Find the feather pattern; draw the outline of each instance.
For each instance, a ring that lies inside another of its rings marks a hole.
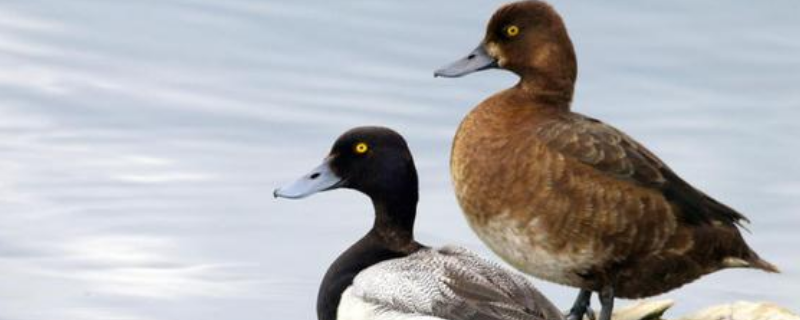
[[[747,246],[736,225],[746,220],[743,215],[706,195],[680,178],[659,159],[635,140],[613,127],[591,118],[565,110],[537,106],[525,101],[525,91],[510,89],[490,97],[471,112],[462,122],[453,144],[451,167],[457,198],[473,230],[495,252],[510,264],[528,274],[553,282],[595,291],[608,284],[614,284],[617,297],[637,298],[654,295],[673,289],[707,274],[729,266],[724,259],[737,258],[746,261],[748,266],[775,272],[774,267],[761,259]]]
[[[375,265],[363,271],[354,279],[351,294],[357,298],[377,306],[385,312],[401,312],[407,314],[427,316],[456,320],[467,319],[481,320],[548,319],[562,319],[560,312],[523,276],[509,271],[494,263],[483,259],[463,247],[447,246],[437,249],[425,248],[404,258],[388,260]]]
[[[664,194],[665,198],[679,205],[683,210],[677,210],[683,221],[696,224],[717,221],[732,224],[748,220],[745,216],[709,197],[686,182],[678,176],[660,159],[632,138],[613,127],[593,118],[574,113],[565,113],[542,123],[537,129],[536,136],[553,150],[565,156],[575,159],[592,168],[621,180],[633,183],[640,186],[657,190]]]

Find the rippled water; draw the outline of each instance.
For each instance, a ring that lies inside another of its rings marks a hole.
[[[408,137],[420,168],[422,192],[418,237],[427,244],[459,243],[490,255],[465,225],[452,194],[447,166],[450,140],[460,119],[482,98],[514,83],[514,76],[496,70],[456,80],[433,79],[433,69],[465,54],[479,42],[487,18],[499,4],[478,1],[394,2],[359,1],[275,3],[255,0],[63,1],[0,1],[0,319],[313,319],[317,284],[328,264],[371,225],[370,207],[364,197],[348,191],[326,193],[301,202],[272,200],[271,189],[318,163],[335,137],[349,127],[371,123],[394,127]],[[678,300],[677,313],[734,300],[772,300],[799,311],[800,176],[797,120],[800,115],[800,3],[795,1],[703,3],[685,0],[633,5],[621,2],[555,3],[566,19],[578,52],[581,70],[574,108],[618,126],[648,145],[689,181],[749,215],[753,222],[748,242],[785,272],[779,276],[744,270],[723,271],[664,296]],[[574,299],[575,290],[537,281],[543,291],[564,309]]]

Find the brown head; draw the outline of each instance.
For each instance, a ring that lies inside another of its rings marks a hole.
[[[466,57],[436,71],[434,76],[451,77],[458,77],[478,71],[494,68],[500,68],[509,70],[520,76],[523,82],[534,86],[536,90],[555,91],[568,91],[570,99],[577,73],[577,65],[573,46],[560,16],[551,6],[541,1],[530,0],[511,3],[499,8],[492,17],[488,24],[485,36],[478,47]]]

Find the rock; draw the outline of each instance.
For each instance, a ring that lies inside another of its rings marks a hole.
[[[713,306],[676,319],[674,320],[800,320],[799,316],[784,308],[772,303],[764,302],[749,302],[742,301],[733,303]],[[643,300],[621,307],[613,313],[612,320],[663,320],[663,314],[675,303],[671,300]]]
[[[784,308],[772,303],[764,302],[757,303],[741,301],[734,303],[710,307],[686,316],[680,318],[677,320],[800,320],[799,316]]]
[[[659,320],[667,309],[673,306],[674,302],[671,300],[641,300],[625,306],[617,310],[612,313],[612,320]]]

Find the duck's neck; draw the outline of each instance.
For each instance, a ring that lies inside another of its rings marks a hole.
[[[542,107],[552,107],[552,108],[568,110],[570,107],[573,95],[574,85],[565,83],[554,79],[530,78],[520,80],[517,86],[519,92],[536,105]]]
[[[377,198],[373,198],[373,204],[375,212],[375,218],[373,226],[369,234],[375,237],[375,240],[379,242],[387,248],[403,252],[416,247],[413,231],[416,214],[417,196],[416,192],[402,192],[402,191],[385,197]]]
[[[413,239],[413,230],[418,196],[416,186],[407,190],[370,195],[375,209],[375,219],[373,228],[361,239],[340,255],[337,259],[329,268],[320,287],[317,303],[318,320],[336,320],[339,305],[342,294],[352,283],[355,276],[363,270],[383,261],[406,256],[424,247]]]
[[[529,66],[516,71],[520,78],[518,88],[530,99],[540,105],[568,109],[572,100],[577,76],[577,62],[572,44],[565,33],[559,40],[543,45],[531,59]]]

